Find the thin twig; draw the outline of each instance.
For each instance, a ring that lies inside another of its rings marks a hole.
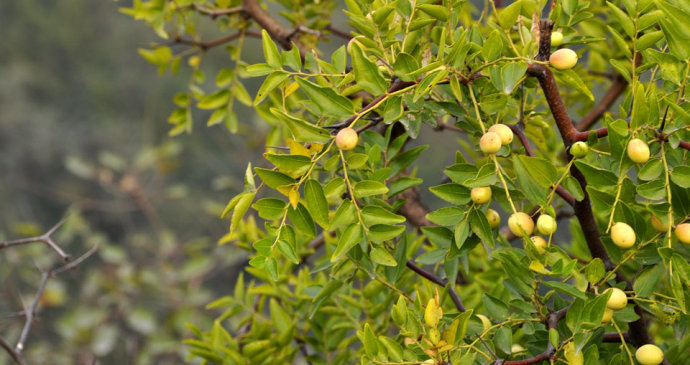
[[[447,280],[441,279],[437,277],[433,274],[425,270],[417,265],[411,260],[406,260],[406,266],[419,275],[435,284],[444,287],[448,286],[449,295],[459,312],[465,312],[465,308],[452,283],[449,286]]]
[[[26,244],[34,242],[43,242],[57,253],[63,260],[68,261],[70,257],[52,240],[52,235],[63,225],[67,218],[67,216],[61,220],[45,233],[39,236],[0,242],[0,249]]]

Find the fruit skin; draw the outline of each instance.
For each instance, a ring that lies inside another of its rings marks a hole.
[[[610,296],[606,305],[607,308],[613,310],[620,310],[626,307],[628,299],[625,293],[621,289],[615,288],[610,288],[603,292],[605,293],[612,290],[611,296]]]
[[[488,330],[492,325],[491,320],[490,322],[489,318],[482,314],[477,314],[476,316],[481,320],[483,328],[484,331]]]
[[[563,37],[564,38],[562,33],[557,31],[555,31],[551,33],[551,46],[553,47],[557,47],[561,45],[563,41]]]
[[[564,48],[556,51],[551,54],[549,61],[551,65],[555,68],[559,70],[567,70],[573,68],[576,64],[578,60],[577,54],[571,49]]]
[[[584,356],[582,351],[576,353],[574,344],[571,342],[564,347],[564,356],[568,362],[569,365],[584,365]]]
[[[635,356],[638,362],[642,365],[656,365],[660,364],[663,360],[664,356],[663,351],[657,346],[650,344],[646,344],[637,349]]]
[[[650,155],[650,151],[648,146],[645,142],[638,138],[634,138],[628,143],[627,150],[628,157],[635,163],[646,163],[649,159]]]
[[[651,217],[652,227],[658,232],[662,233],[668,231],[669,226],[668,224],[664,225],[664,224],[657,216],[653,215]]]
[[[353,129],[348,127],[342,129],[337,133],[336,138],[336,144],[338,148],[342,150],[347,151],[351,150],[355,148],[358,142],[358,133]]]
[[[523,212],[518,212],[511,215],[508,221],[508,225],[511,232],[518,237],[528,236],[532,234],[534,230],[534,222],[531,217],[527,214]],[[524,234],[522,232],[524,229]],[[519,228],[522,227],[522,230]]]
[[[602,318],[601,323],[606,323],[610,322],[613,316],[614,312],[612,309],[607,308],[606,307],[605,312]]]
[[[546,252],[545,248],[548,244],[545,239],[539,236],[532,236],[531,239],[532,242],[536,248],[538,253],[540,254],[544,254]]]
[[[546,214],[541,214],[538,219],[536,224],[538,232],[544,235],[551,235],[555,233],[557,229],[557,224],[554,218]]]
[[[613,242],[618,247],[626,249],[631,247],[635,244],[636,238],[635,232],[628,224],[621,222],[616,222],[611,228],[610,234]]]
[[[577,158],[581,158],[586,156],[588,152],[588,146],[585,142],[579,141],[573,144],[570,148],[570,153],[573,157]]]
[[[491,229],[495,229],[499,227],[501,220],[500,216],[497,211],[496,211],[492,209],[488,209],[485,215],[489,224],[491,228]]]
[[[499,135],[501,142],[502,146],[509,145],[513,140],[513,132],[509,127],[504,124],[496,124],[491,126],[488,130],[489,132],[493,132]]]
[[[502,145],[502,141],[500,136],[494,132],[486,132],[480,139],[479,144],[481,151],[486,154],[494,154],[499,151]]]
[[[471,198],[474,203],[478,204],[482,204],[486,203],[490,200],[492,195],[491,188],[489,187],[476,187],[471,189]]]
[[[690,223],[681,223],[683,224],[678,224],[675,229],[675,233],[679,240],[681,242],[685,244],[690,244]]]

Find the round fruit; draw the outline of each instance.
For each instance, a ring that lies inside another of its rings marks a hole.
[[[551,46],[553,47],[557,47],[561,45],[563,41],[563,37],[564,38],[562,33],[557,31],[555,31],[551,33]]]
[[[489,132],[493,132],[499,135],[502,145],[508,145],[512,142],[513,138],[513,132],[509,127],[504,124],[496,124],[491,126],[488,130]]]
[[[538,253],[541,254],[545,253],[545,247],[548,245],[545,239],[539,236],[532,236],[531,239],[532,242],[536,248]]]
[[[492,325],[492,324],[489,318],[482,314],[477,314],[476,316],[481,320],[483,328],[485,331],[489,329]]]
[[[612,310],[620,310],[626,307],[628,299],[625,293],[621,289],[615,288],[610,288],[603,292],[605,293],[609,291],[612,292],[607,302],[606,307]]]
[[[568,362],[569,365],[584,365],[584,357],[582,351],[576,352],[575,345],[571,342],[564,347],[564,356]]]
[[[588,146],[585,142],[579,141],[573,144],[570,148],[570,153],[573,157],[577,158],[581,158],[586,156],[588,151]]]
[[[531,217],[527,214],[523,212],[518,212],[513,214],[509,217],[508,224],[510,230],[515,236],[519,237],[528,236],[532,234],[534,230],[534,222]]]
[[[628,157],[635,163],[646,163],[649,159],[650,155],[650,151],[648,146],[645,142],[638,138],[634,138],[628,143],[627,150]]]
[[[478,204],[482,204],[486,203],[490,200],[492,195],[491,188],[489,187],[476,187],[471,189],[471,198],[474,203]]]
[[[543,214],[539,216],[536,224],[538,232],[544,235],[551,235],[555,233],[557,228],[557,224],[554,218],[547,214]]]
[[[669,226],[668,224],[664,224],[657,216],[653,215],[652,214],[651,220],[653,228],[658,232],[662,233],[668,231]]]
[[[491,228],[492,229],[496,229],[500,224],[501,219],[500,216],[497,211],[496,211],[492,209],[488,209],[485,215],[489,224]]]
[[[494,154],[499,151],[502,145],[502,141],[500,136],[494,132],[486,132],[480,139],[479,143],[481,151],[486,154]]]
[[[635,244],[636,236],[634,230],[627,223],[619,222],[614,224],[611,228],[611,238],[614,244],[619,247],[626,249],[631,247]]]
[[[657,365],[663,362],[664,355],[662,350],[658,346],[651,344],[646,344],[637,349],[635,356],[638,362],[642,365]]]
[[[681,242],[685,244],[690,244],[690,223],[681,223],[683,224],[678,224],[675,229],[675,233],[679,240]]]
[[[354,149],[358,142],[358,133],[353,129],[348,127],[342,129],[337,133],[336,138],[336,144],[339,149],[347,151]]]
[[[556,51],[552,53],[549,60],[551,65],[555,68],[559,70],[567,70],[573,68],[576,64],[578,60],[577,54],[571,49],[564,48]]]
[[[606,323],[610,322],[613,316],[614,312],[612,309],[606,308],[604,314],[602,318],[601,323]]]

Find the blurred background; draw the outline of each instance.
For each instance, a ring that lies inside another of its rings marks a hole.
[[[190,71],[183,65],[178,75],[160,74],[136,52],[159,40],[148,26],[118,12],[118,7],[131,6],[129,1],[63,0],[0,1],[0,241],[40,235],[64,217],[68,219],[53,238],[73,258],[99,244],[98,252],[76,268],[51,279],[39,303],[39,317],[33,325],[26,344],[27,362],[34,364],[66,364],[181,363],[185,355],[181,340],[190,336],[187,321],[205,329],[217,314],[205,310],[205,304],[232,291],[237,274],[246,261],[246,253],[230,245],[216,244],[227,231],[228,222],[218,218],[228,200],[242,189],[242,176],[248,162],[261,166],[263,128],[250,109],[240,109],[240,134],[232,135],[222,126],[204,127],[208,115],[196,110],[194,133],[168,138],[167,117],[174,108],[172,96],[186,89]],[[41,273],[63,264],[55,252],[38,243],[0,250],[0,336],[14,346],[25,323],[21,311],[31,303],[41,280]],[[426,188],[441,182],[443,166],[451,165],[458,135],[448,130],[443,133],[424,133],[414,144],[431,144],[417,175],[427,179],[421,191],[431,207],[441,204]],[[203,67],[210,74],[223,67],[232,67],[226,52],[219,48],[205,57]],[[262,59],[259,42],[249,40],[244,49],[249,61]],[[261,80],[246,85],[253,97]],[[9,357],[0,350],[0,363],[10,363]]]

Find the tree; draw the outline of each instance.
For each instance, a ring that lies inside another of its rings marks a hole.
[[[176,109],[169,118],[171,136],[191,131],[197,109],[212,110],[206,125],[224,124],[231,133],[259,127],[238,121],[236,102],[252,107],[271,131],[266,134],[264,161],[247,165],[244,190],[231,199],[222,215],[230,217],[230,230],[220,243],[232,242],[250,252],[249,264],[231,294],[208,305],[222,310],[211,329],[191,326],[195,338],[186,340],[191,355],[217,364],[306,363],[446,364],[632,363],[636,348],[656,342],[665,355],[664,363],[678,363],[688,356],[687,316],[690,250],[675,237],[673,228],[688,220],[690,209],[690,171],[688,164],[690,108],[684,93],[690,68],[690,6],[683,0],[556,1],[486,1],[478,8],[468,1],[346,0],[344,10],[336,1],[278,1],[281,10],[255,0],[179,1],[138,1],[124,12],[147,22],[166,41],[139,53],[162,71],[177,72],[184,59],[193,71],[188,90],[175,96]],[[420,196],[415,167],[424,162],[425,146],[408,146],[421,133],[456,133],[461,137],[445,179],[428,190],[448,204],[431,212]],[[234,63],[216,73],[214,87],[204,83],[203,57],[222,45]],[[359,135],[354,149],[336,147],[335,134],[350,127]],[[249,41],[260,38],[265,62],[254,62]],[[199,31],[210,24],[224,35],[209,41]],[[253,99],[245,86],[256,77],[264,78]],[[334,18],[344,12],[350,31],[336,27]],[[500,229],[496,213],[508,225]],[[551,46],[552,34],[560,47]]]

